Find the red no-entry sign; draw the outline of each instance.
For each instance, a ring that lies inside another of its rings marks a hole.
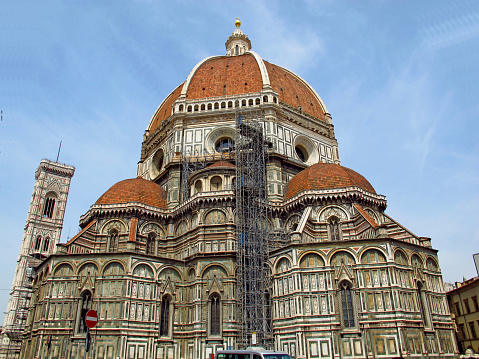
[[[96,311],[94,310],[90,310],[86,313],[85,318],[85,323],[87,327],[91,329],[95,327],[97,325],[98,319],[98,315]]]

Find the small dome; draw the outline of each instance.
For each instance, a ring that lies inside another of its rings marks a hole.
[[[139,177],[137,178],[129,179],[118,182],[108,189],[94,204],[115,204],[136,202],[160,208],[167,209],[167,195],[165,190],[159,185]]]
[[[304,191],[309,190],[320,190],[335,189],[351,187],[359,187],[376,195],[376,192],[370,183],[360,174],[348,168],[332,163],[317,163],[302,171],[296,175],[289,181],[284,197],[287,199],[291,198]]]

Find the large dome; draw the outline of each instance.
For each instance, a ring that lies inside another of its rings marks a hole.
[[[274,90],[277,94],[280,102],[300,110],[323,121],[328,122],[325,116],[327,110],[322,100],[308,83],[292,72],[263,60],[258,54],[248,51],[241,55],[235,56],[216,56],[207,58],[198,63],[191,72],[186,81],[170,93],[162,103],[151,120],[148,129],[151,134],[163,121],[173,114],[172,106],[177,99],[193,100],[254,93],[260,93],[265,89]]]
[[[289,181],[284,197],[287,199],[291,198],[304,191],[311,190],[323,190],[344,188],[351,187],[359,187],[376,195],[376,192],[370,183],[360,174],[350,169],[334,163],[317,163],[300,172]]]
[[[115,184],[106,191],[95,203],[97,205],[116,204],[137,202],[138,203],[142,203],[151,206],[166,209],[167,207],[167,195],[165,190],[159,185],[153,182],[140,178],[134,178],[121,181]]]

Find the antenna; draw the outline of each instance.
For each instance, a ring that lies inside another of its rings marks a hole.
[[[62,141],[61,139],[60,143],[57,156],[56,162],[58,163],[60,153]]]

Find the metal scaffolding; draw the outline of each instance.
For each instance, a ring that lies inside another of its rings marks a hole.
[[[267,266],[269,233],[266,179],[267,148],[271,145],[265,138],[263,129],[264,121],[260,110],[238,110],[236,114],[236,129],[235,144],[236,166],[236,209],[237,220],[236,227],[238,258],[238,284],[237,288],[238,302],[238,309],[237,316],[239,325],[238,346],[244,348],[250,345],[257,345],[272,349],[272,336],[271,307],[269,291],[270,283],[270,274]]]
[[[21,283],[13,288],[10,301],[13,299],[14,308],[10,308],[10,312],[6,315],[13,315],[13,323],[4,327],[2,333],[8,337],[8,343],[5,347],[3,342],[0,351],[0,357],[7,359],[18,358],[19,356],[30,302],[32,293],[32,285],[35,273],[34,269],[40,262],[34,258],[24,254],[21,259],[21,266],[24,268]]]
[[[186,202],[190,198],[191,194],[190,188],[188,184],[188,180],[191,175],[200,170],[217,161],[222,160],[234,160],[234,153],[226,151],[222,151],[213,153],[208,153],[205,149],[203,153],[197,153],[199,152],[182,154],[181,159],[181,195],[182,203]]]

